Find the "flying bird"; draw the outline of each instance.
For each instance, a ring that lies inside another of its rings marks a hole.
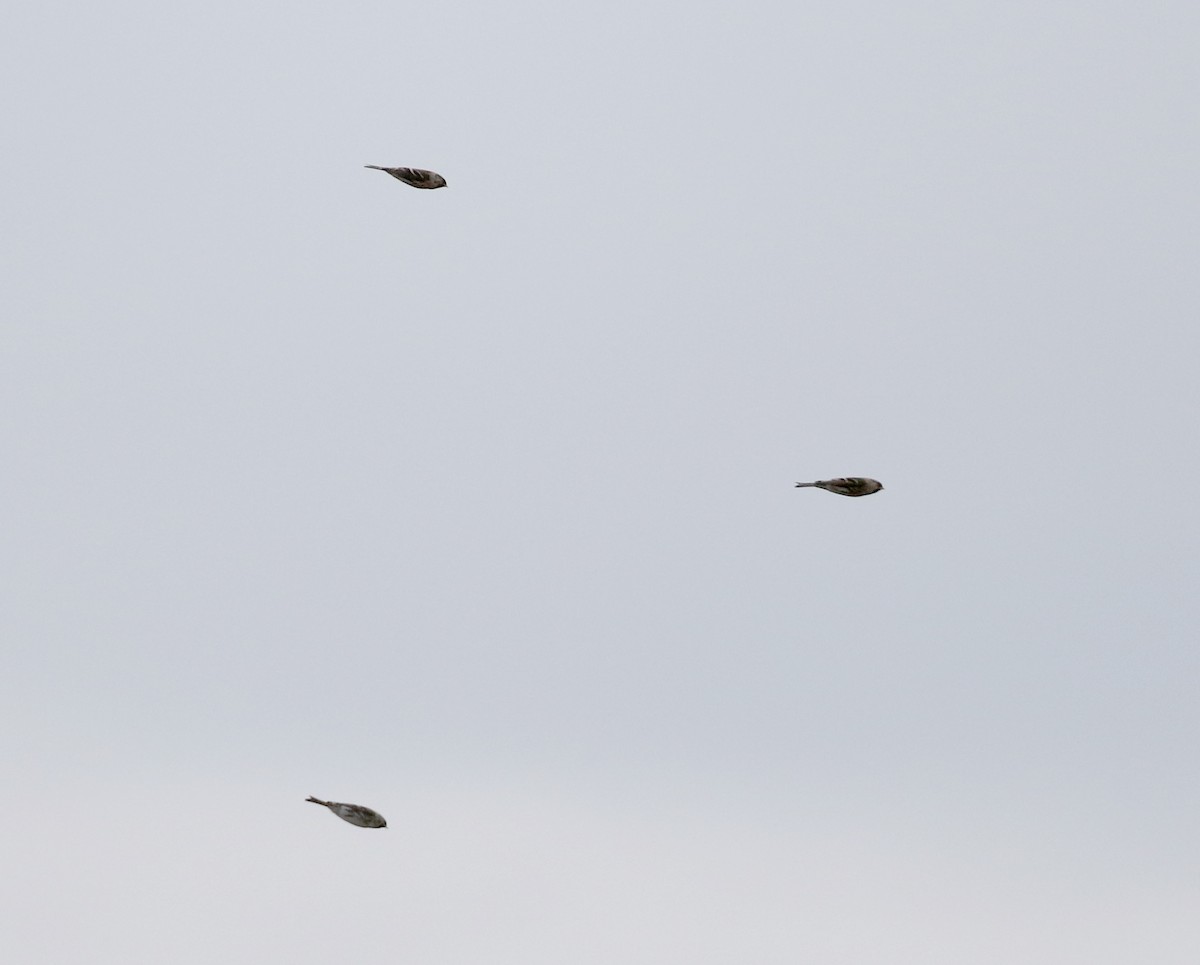
[[[844,477],[835,479],[805,483],[799,481],[795,484],[797,488],[815,487],[846,496],[856,497],[868,495],[878,492],[884,488],[882,484],[876,480],[864,477]]]
[[[411,186],[423,189],[434,189],[445,187],[447,183],[443,176],[432,171],[406,167],[386,167],[374,165],[365,165],[366,168],[374,169],[383,171]]]
[[[306,801],[327,807],[330,811],[349,823],[364,828],[387,828],[387,822],[379,813],[369,808],[357,805],[326,801],[310,796]]]

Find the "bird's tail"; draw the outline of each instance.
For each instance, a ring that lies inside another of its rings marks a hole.
[[[320,800],[310,795],[306,800],[308,802],[316,803],[323,806],[328,806],[328,802]]]

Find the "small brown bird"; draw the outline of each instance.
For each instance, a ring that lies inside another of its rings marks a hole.
[[[435,189],[447,186],[447,182],[440,174],[427,170],[405,167],[387,167],[372,165],[365,165],[366,168],[380,170],[385,172],[411,186],[422,189]]]
[[[882,484],[876,480],[864,477],[844,477],[829,480],[806,483],[799,482],[795,484],[797,488],[815,487],[846,496],[856,497],[868,495],[878,492],[884,488]]]
[[[387,828],[387,822],[379,813],[369,808],[357,805],[325,801],[309,796],[306,801],[327,807],[330,811],[349,823],[364,828]]]

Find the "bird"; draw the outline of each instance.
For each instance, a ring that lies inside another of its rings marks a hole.
[[[795,484],[797,488],[815,487],[846,496],[857,497],[873,494],[885,488],[879,481],[864,477],[844,477],[806,483],[800,481]]]
[[[379,813],[369,808],[353,804],[326,801],[310,796],[306,801],[327,807],[330,811],[342,819],[356,826],[366,828],[387,828],[387,822]]]
[[[367,168],[383,171],[411,186],[422,189],[435,189],[447,186],[445,178],[433,171],[406,167],[386,167],[374,165],[363,165]]]

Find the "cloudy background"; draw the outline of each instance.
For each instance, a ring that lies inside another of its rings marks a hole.
[[[1200,961],[1196,436],[1199,12],[1192,2],[814,2],[183,4],[120,1],[14,7],[2,43],[2,514],[0,729],[7,803],[0,848],[6,947],[21,963],[402,962],[425,964],[1186,963]],[[303,802],[309,794],[377,807],[391,827],[368,833]],[[858,501],[791,484],[847,473],[882,478],[886,491]],[[448,178],[448,190],[415,192],[363,163],[429,166]]]

